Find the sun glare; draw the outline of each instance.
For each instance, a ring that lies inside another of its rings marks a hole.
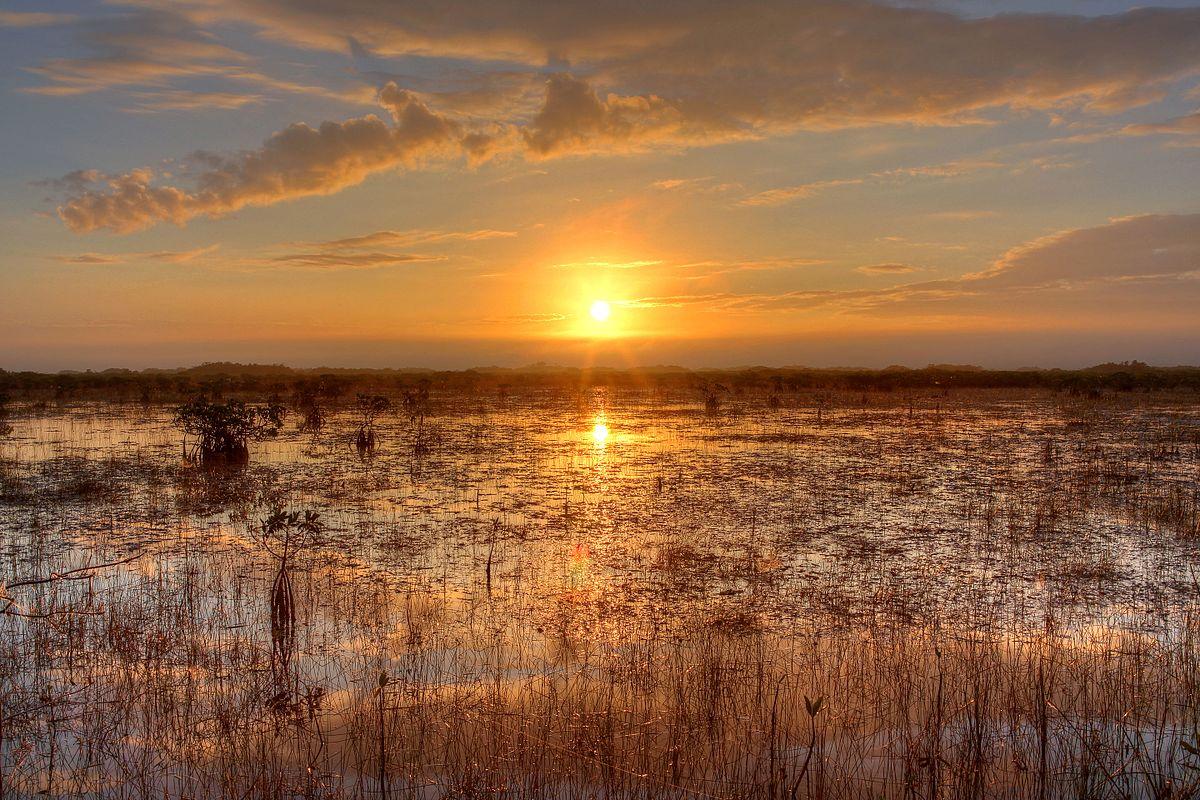
[[[611,313],[611,307],[608,301],[602,300],[597,300],[592,303],[590,310],[591,317],[598,322],[603,322],[607,321]]]
[[[595,445],[602,447],[606,444],[609,434],[608,426],[603,422],[596,422],[592,430],[592,437]]]

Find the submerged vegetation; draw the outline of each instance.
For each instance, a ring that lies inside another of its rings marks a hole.
[[[787,377],[683,374],[660,383],[598,386],[513,376],[464,386],[414,375],[340,378],[317,392],[268,376],[255,391],[233,380],[188,405],[193,443],[211,426],[210,442],[242,442],[249,460],[235,473],[180,458],[172,387],[150,404],[42,398],[31,386],[14,388],[0,450],[0,797],[340,798],[407,797],[641,798],[1195,798],[1200,786],[1200,398],[1191,390],[914,387],[802,386]],[[272,413],[271,395],[316,399],[322,424]],[[349,446],[367,432],[371,458]]]

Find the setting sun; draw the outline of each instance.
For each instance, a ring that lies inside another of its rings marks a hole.
[[[590,306],[590,314],[592,318],[598,322],[602,322],[607,321],[611,313],[611,307],[608,301],[602,300],[597,300]]]

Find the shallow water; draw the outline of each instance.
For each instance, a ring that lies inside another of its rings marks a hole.
[[[439,396],[420,425],[395,413],[380,423],[376,451],[365,457],[350,445],[355,418],[344,411],[314,435],[289,424],[278,438],[257,444],[247,468],[215,472],[186,464],[169,409],[77,404],[17,416],[0,456],[37,501],[4,503],[2,535],[13,563],[19,563],[22,530],[51,528],[50,545],[88,549],[89,537],[102,530],[104,544],[120,555],[144,548],[168,554],[187,531],[215,530],[250,543],[257,519],[267,506],[320,510],[327,528],[320,545],[335,554],[354,553],[366,568],[405,586],[437,574],[445,590],[467,596],[480,592],[486,551],[492,551],[492,591],[519,575],[526,593],[578,582],[619,592],[634,602],[667,592],[688,604],[733,605],[753,591],[755,611],[779,623],[804,612],[813,587],[839,586],[851,615],[877,612],[881,594],[891,597],[899,614],[948,614],[982,603],[1025,616],[1032,604],[1083,603],[1102,609],[1143,605],[1157,613],[1188,598],[1197,551],[1192,542],[1137,519],[1119,495],[1080,502],[1082,473],[1121,472],[1138,494],[1197,491],[1200,408],[1170,402],[1072,407],[1051,396],[974,395],[953,400],[926,399],[914,409],[892,397],[825,408],[802,403],[772,410],[759,398],[739,398],[712,416],[690,398],[599,390],[582,394],[535,394],[519,398]],[[433,443],[426,454],[413,453],[419,427]],[[90,492],[77,484],[88,478],[102,484]]]
[[[32,588],[15,597],[27,613],[84,608],[81,628],[43,631],[36,620],[6,618],[3,681],[30,716],[50,725],[36,698],[42,685],[60,686],[85,714],[118,686],[116,675],[171,667],[171,693],[194,680],[221,714],[267,715],[318,694],[348,743],[328,773],[352,794],[373,792],[355,721],[370,711],[372,675],[391,674],[407,700],[396,706],[436,717],[448,702],[461,720],[505,737],[551,685],[588,707],[615,685],[644,686],[659,705],[668,684],[701,679],[714,635],[734,637],[726,672],[760,684],[751,710],[721,723],[744,732],[718,736],[738,764],[761,751],[737,737],[760,736],[775,708],[760,686],[770,671],[798,697],[861,658],[886,663],[905,636],[913,639],[902,668],[924,675],[950,641],[997,670],[1021,662],[1034,639],[1082,656],[1073,680],[1090,681],[1136,649],[1138,676],[1186,653],[1197,595],[1196,507],[1200,483],[1200,405],[1178,397],[1124,396],[1089,402],[1051,394],[986,392],[931,396],[784,395],[776,408],[766,395],[729,396],[714,415],[694,396],[596,389],[495,396],[435,394],[425,415],[387,414],[378,425],[375,451],[363,454],[352,445],[357,416],[335,409],[320,432],[302,431],[292,418],[277,438],[255,444],[244,467],[215,469],[189,462],[170,408],[92,403],[16,407],[0,445],[0,577],[7,583],[91,565],[133,559],[98,571],[85,583]],[[269,600],[276,564],[264,546],[260,524],[272,508],[320,511],[323,531],[306,539],[292,563],[298,627],[281,668]],[[43,786],[53,770],[23,749],[29,741],[60,741],[78,788],[109,775],[83,752],[108,733],[37,734],[0,740],[2,760],[32,787]],[[838,708],[874,704],[880,721],[867,732],[845,720],[844,742],[897,739],[887,680],[851,692],[849,679],[828,689]],[[1173,672],[1154,699],[1177,709],[1189,686]],[[409,789],[448,762],[412,755]],[[561,731],[549,721],[541,733],[572,754],[578,719]],[[209,773],[175,753],[165,760],[200,784]],[[1027,736],[1030,722],[996,720],[995,737]],[[675,760],[670,781],[717,781],[708,766],[684,774]],[[156,737],[148,723],[131,723],[122,740]],[[506,716],[473,717],[483,694]],[[1180,722],[1170,712],[1157,730],[1178,739]],[[591,774],[563,779],[587,795]],[[192,788],[154,784],[169,796],[185,796]],[[634,751],[643,759],[663,746],[655,739]],[[295,763],[268,748],[283,774]],[[803,717],[785,737],[803,742]],[[628,738],[651,722],[628,722]],[[204,752],[222,751],[205,733]]]

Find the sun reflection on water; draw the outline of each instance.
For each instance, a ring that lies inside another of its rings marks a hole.
[[[609,436],[609,429],[604,419],[604,414],[599,414],[596,418],[591,433],[593,442],[597,448],[604,448]]]

